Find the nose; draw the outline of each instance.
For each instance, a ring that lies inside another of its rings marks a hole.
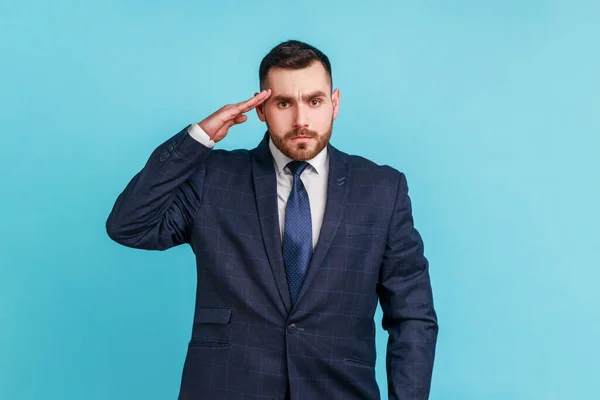
[[[309,127],[307,111],[305,109],[304,105],[300,104],[296,107],[296,112],[294,124],[294,128],[298,130],[298,129],[302,129],[307,128]]]

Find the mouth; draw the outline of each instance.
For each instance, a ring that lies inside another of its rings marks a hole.
[[[312,139],[312,137],[306,136],[297,136],[290,139],[294,141],[299,140],[307,140]]]

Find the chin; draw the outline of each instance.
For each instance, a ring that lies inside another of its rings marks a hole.
[[[319,152],[319,151],[314,144],[311,145],[304,143],[300,144],[293,144],[286,146],[284,154],[293,159],[299,161],[305,161],[314,158]]]

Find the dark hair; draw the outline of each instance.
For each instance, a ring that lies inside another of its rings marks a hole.
[[[331,66],[328,57],[318,49],[308,44],[295,40],[288,40],[274,47],[262,60],[259,69],[259,76],[260,90],[264,89],[268,72],[270,69],[275,67],[287,69],[301,69],[310,66],[313,62],[318,61],[322,64],[328,73],[332,85],[332,79]]]

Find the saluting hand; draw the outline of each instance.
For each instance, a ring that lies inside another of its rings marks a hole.
[[[235,104],[229,104],[224,106],[197,124],[208,134],[208,136],[215,142],[222,140],[228,133],[229,128],[235,124],[241,124],[247,120],[247,116],[244,114],[262,103],[270,97],[271,93],[271,89],[267,89],[262,91],[248,100]]]

